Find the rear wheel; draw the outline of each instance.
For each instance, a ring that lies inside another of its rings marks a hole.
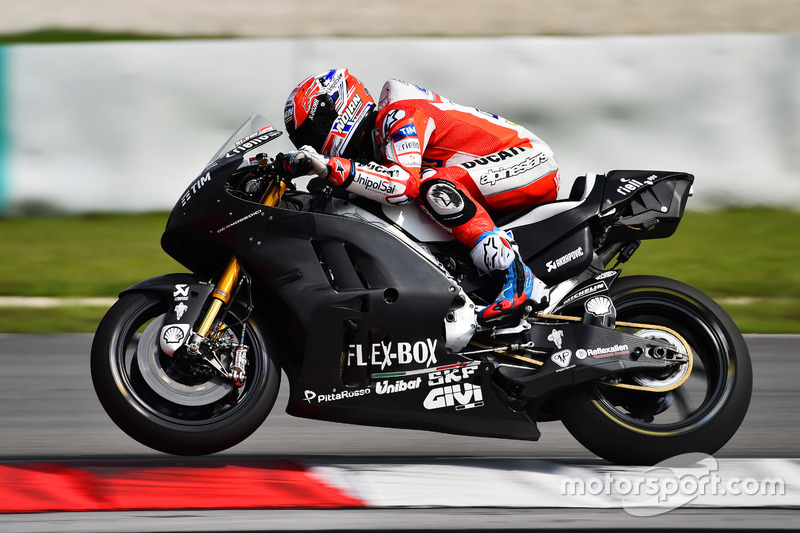
[[[597,383],[588,384],[567,391],[559,402],[562,421],[573,436],[590,451],[614,463],[650,465],[676,455],[692,452],[713,453],[720,449],[738,429],[747,411],[752,389],[752,373],[748,350],[742,335],[728,315],[710,298],[694,288],[674,280],[652,276],[634,276],[618,279],[610,290],[617,309],[617,321],[665,326],[679,333],[689,344],[693,357],[693,366],[689,379],[672,391],[659,393],[624,389]],[[680,369],[661,375],[639,375],[632,378],[642,386],[661,386],[681,380]],[[657,329],[629,330],[633,334],[649,338],[656,338],[677,346],[679,342],[675,336]]]
[[[132,438],[154,449],[171,454],[188,455],[208,454],[226,449],[244,440],[261,425],[273,406],[279,389],[279,370],[272,361],[267,339],[255,321],[246,319],[245,311],[235,306],[229,312],[226,322],[231,325],[245,320],[244,341],[249,347],[245,381],[241,390],[209,368],[181,358],[168,356],[159,348],[159,337],[168,303],[158,294],[134,293],[122,296],[100,323],[92,344],[91,367],[94,387],[103,407],[115,423]],[[223,355],[223,364],[229,364],[228,356]]]

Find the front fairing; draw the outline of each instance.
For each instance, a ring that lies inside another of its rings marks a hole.
[[[231,178],[238,173],[246,173],[250,164],[248,157],[262,150],[265,145],[283,133],[273,128],[266,118],[254,114],[241,126],[215,154],[201,173],[186,189],[172,210],[161,241],[162,248],[172,257],[191,271],[204,275],[211,275],[229,260],[239,245],[242,232],[229,230],[252,219],[263,217],[267,207],[231,194],[230,185]]]

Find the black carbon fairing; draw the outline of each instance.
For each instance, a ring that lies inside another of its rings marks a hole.
[[[202,279],[213,279],[234,255],[251,282],[252,300],[264,329],[281,338],[282,354],[273,354],[288,374],[292,392],[287,411],[296,416],[365,424],[416,428],[463,434],[535,439],[540,435],[533,420],[498,382],[497,366],[484,359],[473,359],[447,349],[447,324],[467,303],[464,294],[479,290],[489,282],[477,275],[465,249],[452,249],[445,242],[423,247],[390,220],[383,221],[396,232],[367,221],[367,209],[355,217],[314,211],[308,197],[295,205],[265,206],[240,192],[259,181],[258,165],[243,164],[236,143],[214,160],[188,188],[172,212],[161,242],[165,251]],[[581,183],[569,200],[540,206],[504,222],[513,232],[525,260],[546,283],[553,284],[583,273],[592,262],[597,241],[605,237],[601,212],[606,199],[621,208],[634,202],[613,196],[603,175]],[[583,361],[571,368],[559,370],[555,382],[563,386],[600,376],[609,364],[591,365]],[[543,387],[530,375],[515,379],[523,397],[540,397],[558,387]],[[257,146],[275,137],[266,128],[245,142]],[[582,336],[575,332],[572,349],[580,349]],[[630,195],[644,198],[644,185]],[[613,338],[588,344],[614,345]],[[380,210],[372,210],[371,216],[380,217]],[[580,326],[565,326],[566,333]]]

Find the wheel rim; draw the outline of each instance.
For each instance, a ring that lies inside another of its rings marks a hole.
[[[638,385],[654,388],[672,388],[683,380],[683,379],[690,371],[690,366],[686,364],[674,366],[671,370],[662,375],[657,376],[649,375],[645,373],[635,373],[629,374],[630,378]],[[678,337],[666,331],[653,329],[645,329],[634,332],[634,335],[641,338],[666,342],[675,350],[680,353],[687,355],[687,350]]]
[[[686,339],[693,353],[693,370],[686,382],[674,391],[659,393],[626,390],[597,384],[593,385],[596,396],[595,405],[601,412],[617,423],[634,432],[650,435],[667,436],[689,432],[709,422],[724,404],[732,389],[735,361],[731,356],[731,347],[724,333],[724,329],[715,316],[697,302],[684,295],[654,288],[628,292],[616,296],[615,303],[619,320],[665,326],[678,332]]]
[[[245,343],[251,347],[248,353],[247,379],[238,398],[238,402],[228,402],[229,394],[235,388],[218,376],[197,376],[176,367],[175,360],[163,354],[158,346],[158,337],[166,308],[165,303],[152,299],[133,311],[121,328],[113,349],[110,354],[114,378],[119,388],[127,392],[125,398],[133,406],[147,416],[183,426],[213,424],[229,417],[243,408],[265,380],[270,368],[266,357],[255,357],[265,350],[252,326],[248,323],[245,333]],[[234,310],[228,315],[232,321],[240,319]]]
[[[213,403],[228,395],[234,388],[233,384],[225,380],[219,376],[215,376],[208,380],[192,379],[176,371],[172,360],[163,353],[159,345],[159,335],[161,331],[165,315],[161,315],[151,321],[139,337],[136,347],[137,366],[144,380],[157,395],[177,405],[195,407]],[[228,361],[226,357],[222,362],[227,365]]]

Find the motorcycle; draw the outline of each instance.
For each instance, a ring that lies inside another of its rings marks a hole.
[[[559,420],[586,449],[615,464],[652,464],[686,452],[714,453],[732,437],[744,418],[751,396],[752,374],[747,346],[732,320],[710,297],[679,281],[655,276],[621,276],[621,269],[645,239],[667,238],[675,232],[692,191],[693,175],[680,172],[620,170],[577,177],[568,198],[537,206],[496,221],[514,236],[526,263],[551,288],[546,309],[527,309],[514,324],[480,327],[475,314],[498,294],[499,282],[475,269],[466,250],[415,206],[385,206],[321,185],[300,187],[281,171],[281,163],[260,150],[282,133],[256,114],[231,137],[178,200],[167,221],[161,247],[190,271],[147,279],[124,290],[98,326],[91,350],[91,373],[96,394],[111,419],[132,438],[158,451],[182,455],[211,454],[241,443],[263,423],[276,401],[282,371],[291,385],[286,412],[294,416],[347,423],[536,441],[540,436],[537,423]]]

